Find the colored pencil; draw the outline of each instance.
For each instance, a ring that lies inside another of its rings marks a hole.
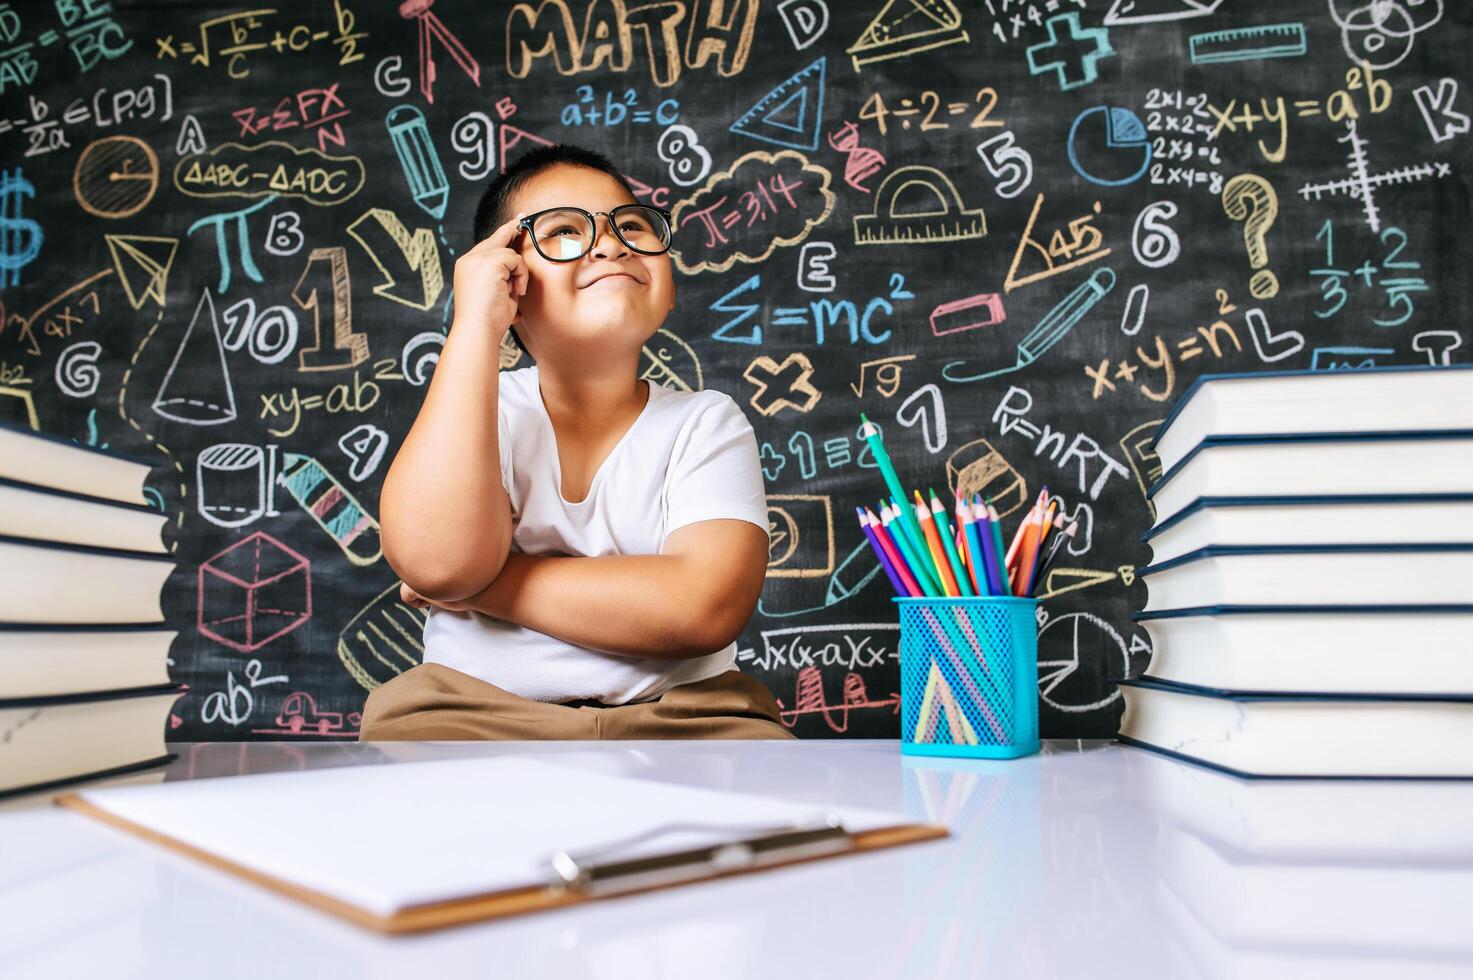
[[[918,537],[911,529],[911,525],[900,520],[900,514],[905,513],[915,516],[912,504],[891,499],[892,512],[897,519],[895,524],[905,535],[914,553],[921,562],[926,573],[935,588],[935,594],[941,596],[946,594],[943,579],[933,557],[923,532]],[[920,527],[919,521],[912,521],[918,531]]]
[[[861,511],[877,544],[890,562],[903,586],[903,594],[909,596],[921,596],[925,594],[907,566],[902,555],[898,552],[878,517],[866,508]]]
[[[1011,595],[1006,567],[1005,552],[1001,527],[1001,518],[989,497],[986,504],[992,532],[994,556],[996,561],[996,573],[998,577],[999,589],[999,594]]]
[[[906,500],[906,495],[880,436],[878,427],[868,420],[864,413],[860,413],[861,423],[860,436],[866,440],[883,478],[892,496],[901,501]],[[898,517],[906,526],[906,530],[912,533],[916,541],[922,539],[922,533],[914,515],[903,509]]]
[[[1047,502],[1048,490],[1045,485],[1040,491],[1038,496],[1018,527],[1008,548],[1005,563],[1010,570],[1016,567],[1021,550],[1025,542],[1027,530],[1030,526],[1030,521],[1036,512],[1041,514],[1042,508]]]
[[[976,536],[980,540],[979,553],[982,559],[982,570],[988,584],[988,594],[995,596],[1003,596],[1007,594],[997,574],[998,566],[994,542],[994,530],[985,508],[980,501],[980,495],[976,495],[978,499],[974,499],[972,506]]]
[[[1023,595],[1023,586],[1027,573],[1026,565],[1033,550],[1036,546],[1042,510],[1036,502],[1019,526],[1016,537],[1016,546],[1009,561],[1008,573],[1013,594],[1019,596]]]
[[[1035,587],[1044,582],[1047,574],[1058,559],[1059,554],[1067,548],[1067,543],[1073,540],[1078,528],[1078,521],[1072,521],[1067,528],[1057,536],[1049,553],[1039,568],[1036,578]]]
[[[1061,519],[1061,515],[1056,515],[1057,507],[1057,498],[1050,501],[1035,543],[1031,547],[1026,566],[1026,574],[1023,578],[1021,595],[1030,596],[1034,580],[1043,557],[1048,540],[1055,527],[1055,519]]]
[[[874,533],[862,508],[856,507],[857,516],[862,529],[882,568],[891,582],[896,595],[907,596],[911,594],[899,576],[896,569],[880,544]]]
[[[945,553],[953,577],[957,584],[961,597],[975,597],[975,592],[962,565],[954,543],[955,530],[951,525],[949,516],[933,488],[929,488],[930,498],[929,508]]]
[[[891,504],[881,503],[881,521],[898,553],[904,557],[913,575],[925,594],[929,596],[941,596],[943,591],[931,565],[922,548],[913,541],[905,524],[900,518],[900,508]]]
[[[887,533],[892,544],[903,557],[925,596],[934,597],[941,595],[940,590],[924,572],[924,566],[910,545],[895,513],[887,508],[882,519],[882,526]]]
[[[975,513],[962,496],[958,494],[957,503],[957,515],[968,547],[969,571],[976,586],[978,595],[985,596],[994,594],[991,588],[991,584],[986,574],[985,554],[981,542],[981,537],[978,531]]]
[[[944,555],[944,551],[936,525],[930,510],[924,503],[917,489],[914,493],[915,501],[915,516],[922,529],[945,591],[945,596],[958,597],[961,593]]]

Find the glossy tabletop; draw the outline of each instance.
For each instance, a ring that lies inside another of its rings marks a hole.
[[[948,839],[418,935],[380,936],[34,797],[0,806],[0,977],[117,978],[536,978],[919,978],[1464,977],[1473,976],[1473,782],[1245,781],[1104,742],[1047,742],[1041,755],[1012,762],[903,758],[895,741],[805,740],[796,742],[414,743],[174,743],[179,758],[161,773],[163,780],[522,753],[600,772],[805,801],[882,808],[950,827]],[[344,799],[340,808],[299,818],[374,824],[375,813]],[[421,826],[378,826],[378,848],[436,830],[432,813]]]

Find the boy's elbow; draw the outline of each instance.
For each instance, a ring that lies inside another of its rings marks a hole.
[[[738,639],[750,620],[756,606],[758,595],[739,587],[734,586],[713,591],[702,612],[689,626],[692,648],[699,651],[698,655],[709,654],[721,650]],[[695,608],[701,609],[703,604],[696,604]]]
[[[509,554],[509,541],[503,541],[494,546],[476,549],[459,562],[444,554],[404,554],[405,549],[392,549],[385,535],[385,558],[396,573],[410,588],[427,599],[450,602],[468,598],[482,591],[500,575]]]

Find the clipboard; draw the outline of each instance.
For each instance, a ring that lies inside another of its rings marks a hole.
[[[557,770],[588,785],[589,794],[607,792],[613,781],[664,794],[703,794],[702,803],[740,806],[742,801],[809,811],[802,819],[744,825],[723,820],[654,823],[637,836],[606,840],[594,848],[554,850],[542,856],[542,871],[536,884],[494,889],[440,900],[416,901],[396,908],[378,907],[265,870],[259,864],[272,862],[229,857],[222,846],[205,846],[161,825],[168,819],[131,818],[130,812],[176,813],[178,794],[205,783],[222,808],[230,798],[223,784],[257,783],[240,789],[239,800],[262,799],[261,794],[278,792],[286,776],[302,786],[313,777],[371,775],[381,782],[391,781],[395,771],[440,765],[447,777],[459,776],[452,769],[505,760],[484,759],[351,767],[303,772],[262,774],[152,786],[73,792],[58,797],[54,803],[378,933],[414,933],[543,911],[906,844],[943,838],[950,833],[942,826],[898,821],[872,825],[889,815],[841,807],[815,813],[811,807],[736,794],[570,770],[546,763],[518,762]],[[696,833],[714,837],[695,846],[658,847],[659,838]],[[176,800],[143,797],[138,794],[173,789]],[[867,825],[862,831],[846,828],[846,816]],[[196,809],[194,818],[202,824],[208,810]]]

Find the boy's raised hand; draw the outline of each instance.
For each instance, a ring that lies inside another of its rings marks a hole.
[[[525,261],[513,246],[521,232],[518,215],[501,226],[457,260],[454,267],[455,320],[483,324],[503,335],[517,317],[519,298],[526,293],[528,282],[528,271]]]

